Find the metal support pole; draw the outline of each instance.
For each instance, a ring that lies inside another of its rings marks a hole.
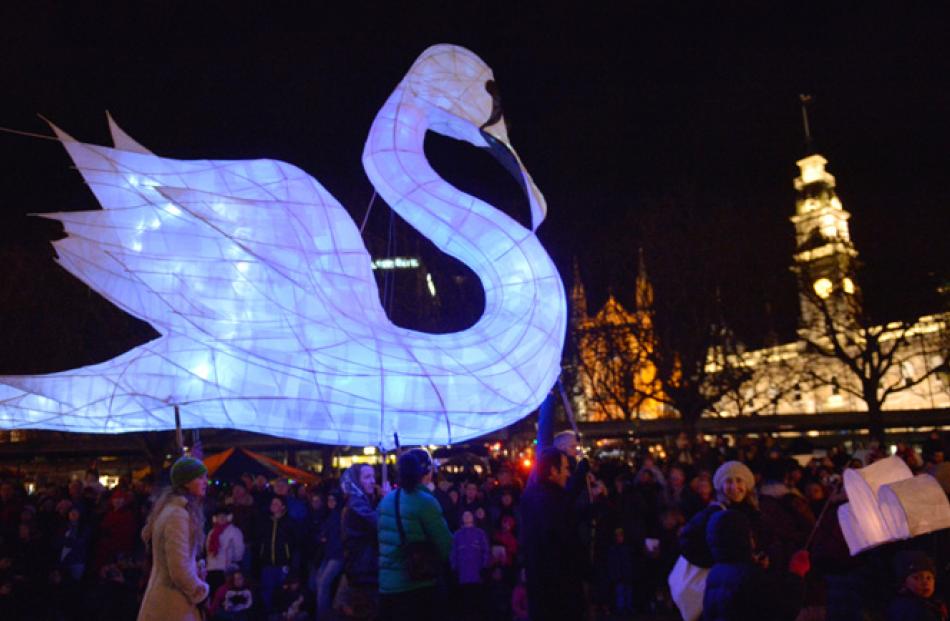
[[[182,456],[184,453],[184,449],[182,429],[180,416],[179,405],[174,405],[175,425],[175,429],[176,451],[178,456]]]

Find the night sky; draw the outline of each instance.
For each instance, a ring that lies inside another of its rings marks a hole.
[[[945,3],[727,3],[630,3],[606,9],[546,3],[520,6],[431,3],[408,10],[359,4],[346,15],[316,8],[308,11],[239,3],[139,2],[93,12],[37,2],[26,9],[0,8],[2,28],[0,126],[48,134],[38,112],[81,140],[108,145],[106,109],[131,136],[160,155],[179,158],[274,158],[291,162],[312,174],[360,220],[372,193],[359,159],[373,115],[422,49],[434,43],[456,43],[474,50],[495,70],[513,144],[549,201],[549,216],[539,233],[569,284],[572,257],[578,258],[593,307],[603,303],[608,291],[631,292],[638,241],[638,218],[643,206],[672,196],[715,218],[720,209],[740,216],[728,242],[743,259],[725,279],[741,297],[730,302],[753,316],[769,305],[780,333],[791,334],[798,309],[791,272],[795,162],[804,152],[798,93],[814,95],[811,120],[818,150],[828,158],[865,268],[863,286],[882,316],[908,309],[933,312],[933,284],[948,280],[950,96],[950,23]],[[0,132],[3,183],[0,198],[0,253],[18,267],[0,267],[1,333],[30,332],[50,317],[28,318],[27,297],[59,295],[48,241],[56,230],[25,213],[98,208],[58,144]],[[467,183],[495,182],[473,155]],[[763,323],[752,318],[738,327],[751,342],[761,337]],[[386,225],[385,206],[375,205],[371,226],[380,235]],[[443,167],[452,168],[456,149],[436,143]],[[505,201],[510,189],[486,187],[480,195]],[[10,356],[24,341],[6,347],[4,369],[14,370]]]

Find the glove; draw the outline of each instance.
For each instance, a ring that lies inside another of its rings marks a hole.
[[[809,552],[806,550],[799,550],[794,553],[790,559],[788,568],[790,572],[795,574],[802,578],[810,571],[811,565]]]

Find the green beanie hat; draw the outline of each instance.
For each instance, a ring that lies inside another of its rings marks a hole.
[[[173,465],[170,472],[170,479],[173,487],[183,487],[192,481],[207,473],[207,468],[200,460],[187,456],[183,456],[176,461]]]

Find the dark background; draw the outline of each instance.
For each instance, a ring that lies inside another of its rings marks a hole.
[[[648,259],[670,252],[678,261],[653,261],[658,291],[692,282],[681,272],[701,263],[716,274],[729,322],[749,344],[759,343],[770,329],[790,339],[796,325],[797,299],[791,272],[795,162],[804,152],[798,93],[814,94],[811,120],[818,150],[828,158],[864,266],[860,282],[869,305],[880,319],[939,310],[936,285],[947,281],[950,187],[947,183],[950,99],[950,24],[945,3],[700,3],[634,2],[603,8],[555,3],[405,3],[355,4],[344,15],[324,4],[307,10],[288,4],[146,2],[117,4],[39,2],[1,8],[0,127],[49,134],[37,112],[82,141],[108,144],[106,109],[130,135],[160,155],[178,158],[277,158],[307,169],[361,221],[372,193],[359,159],[373,114],[426,46],[447,41],[471,48],[495,69],[513,144],[549,201],[549,217],[538,232],[570,287],[572,259],[577,258],[593,310],[612,292],[631,304],[638,247],[648,245]],[[120,313],[55,266],[48,240],[57,237],[58,227],[25,213],[98,208],[58,143],[0,133],[0,372],[49,371],[105,359],[153,336],[148,327]],[[459,328],[479,315],[480,296],[462,267],[439,257],[377,201],[367,231],[372,246],[396,228],[402,248],[419,249],[438,279],[454,278],[443,299],[441,328]],[[429,154],[448,179],[522,217],[526,213],[513,184],[482,152],[433,138]]]

